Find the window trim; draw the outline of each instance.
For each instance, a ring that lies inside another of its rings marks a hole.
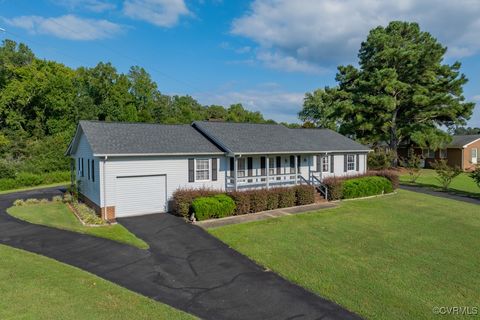
[[[356,171],[356,155],[354,154],[347,154],[347,172],[350,171]],[[351,168],[350,170],[349,166],[351,163],[353,166],[352,170]],[[350,160],[350,156],[352,160],[351,162]]]
[[[211,168],[211,165],[210,160],[212,159],[206,158],[197,158],[199,159],[195,159],[195,169],[194,167],[195,175],[195,179],[196,183],[198,180],[199,182],[204,181],[209,181],[211,180],[211,176],[210,172]],[[199,170],[198,167],[198,162],[200,161],[206,161],[207,165],[207,168],[205,169]],[[199,179],[197,173],[199,172],[206,172],[207,174],[207,179]]]
[[[473,162],[474,158],[478,163],[478,148],[472,148],[471,151],[471,157],[470,161]],[[475,152],[475,158],[474,155],[474,150]]]

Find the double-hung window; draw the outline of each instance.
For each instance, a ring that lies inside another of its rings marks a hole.
[[[328,156],[324,156],[322,159],[322,171],[325,172],[329,172],[329,158]]]
[[[196,180],[199,181],[209,180],[210,164],[210,160],[208,159],[196,159]]]
[[[241,178],[246,176],[245,167],[245,158],[238,158],[237,167],[237,177]]]
[[[347,171],[354,171],[355,169],[355,155],[351,154],[348,154],[347,157]]]
[[[447,149],[440,149],[439,154],[440,158],[442,159],[446,159],[447,157]]]

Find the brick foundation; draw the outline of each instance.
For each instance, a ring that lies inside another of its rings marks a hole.
[[[102,218],[103,220],[111,222],[115,222],[115,206],[110,206],[102,208],[95,203],[86,196],[80,193],[78,195],[79,200],[94,210],[96,214]]]

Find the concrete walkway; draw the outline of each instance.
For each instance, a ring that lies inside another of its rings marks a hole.
[[[264,269],[218,240],[199,227],[186,223],[181,219],[168,214],[160,214],[120,219],[118,221],[147,242],[150,246],[150,250],[143,250],[109,240],[32,224],[15,219],[5,212],[17,198],[49,198],[60,193],[57,189],[44,189],[0,196],[0,243],[44,255],[87,271],[134,291],[205,319],[361,319],[357,315]]]
[[[228,225],[262,220],[284,216],[307,212],[336,207],[338,205],[334,203],[323,202],[319,203],[294,207],[284,208],[242,215],[234,216],[227,217],[219,219],[212,219],[201,221],[195,222],[195,225],[199,226],[205,229],[213,228]]]
[[[428,187],[424,187],[407,185],[400,185],[400,189],[416,192],[430,195],[443,198],[466,202],[468,203],[480,205],[480,198],[469,197],[469,196],[456,193],[440,191],[438,191]]]

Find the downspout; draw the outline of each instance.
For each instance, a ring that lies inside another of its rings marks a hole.
[[[104,157],[103,166],[103,195],[104,213],[104,219],[107,220],[107,206],[106,187],[106,163],[108,159],[108,156],[105,155]]]

